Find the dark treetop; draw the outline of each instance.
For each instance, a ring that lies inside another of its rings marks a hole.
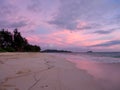
[[[33,45],[29,44],[26,38],[22,37],[21,33],[17,31],[19,30],[16,29],[12,32],[14,33],[12,33],[6,30],[2,29],[1,31],[0,29],[0,52],[38,52],[42,49],[38,46],[37,45]]]

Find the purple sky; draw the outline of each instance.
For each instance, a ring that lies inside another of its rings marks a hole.
[[[51,49],[64,49],[76,51],[84,51],[88,50],[101,51],[120,51],[120,4],[120,0],[0,0],[0,28],[3,28],[8,29],[12,31],[14,28],[18,28],[18,29],[22,34],[25,38],[26,37],[31,44],[35,44],[40,45],[42,49],[50,48]]]

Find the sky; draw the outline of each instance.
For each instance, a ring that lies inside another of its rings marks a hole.
[[[21,32],[23,36],[27,38],[28,42],[29,42],[34,45],[34,44],[39,45],[43,49],[62,49],[81,52],[82,51],[86,51],[90,50],[97,51],[120,51],[120,4],[120,0],[0,0],[0,29],[4,28],[9,30],[12,31],[16,28]]]

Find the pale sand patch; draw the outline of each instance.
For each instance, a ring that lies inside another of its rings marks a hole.
[[[57,55],[42,53],[0,53],[0,60],[1,60],[6,63],[0,65],[0,90],[103,90],[103,89],[98,83],[93,76],[87,73],[86,71],[77,69],[74,64],[68,61],[61,57],[57,57],[59,56]]]

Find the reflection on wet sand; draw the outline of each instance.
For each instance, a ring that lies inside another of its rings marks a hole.
[[[95,62],[91,62],[90,63],[89,58],[85,58],[88,60],[80,60],[77,58],[76,60],[74,57],[74,60],[69,60],[76,64],[76,67],[80,69],[84,70],[89,74],[93,76],[94,78],[99,84],[103,90],[120,90],[120,63],[105,63]]]

